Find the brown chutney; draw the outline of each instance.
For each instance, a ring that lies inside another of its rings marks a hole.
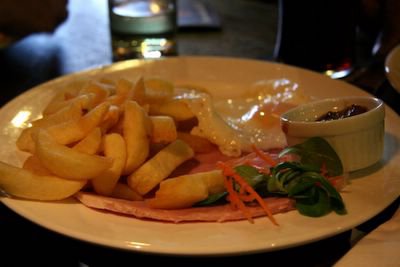
[[[322,115],[315,120],[317,121],[325,121],[341,119],[353,116],[367,112],[368,110],[366,107],[355,104],[351,104],[353,105],[349,106],[344,109],[337,111],[330,111]]]

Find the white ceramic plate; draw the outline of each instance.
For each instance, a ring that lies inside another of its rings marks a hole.
[[[369,219],[380,212],[399,196],[400,188],[400,154],[399,150],[400,138],[400,118],[388,107],[386,116],[384,157],[380,163],[368,169],[352,174],[350,183],[342,194],[349,213],[343,217],[333,213],[321,218],[312,218],[301,216],[295,211],[275,216],[281,226],[275,227],[265,218],[257,219],[254,225],[246,221],[222,223],[194,223],[176,224],[148,221],[92,210],[71,199],[66,201],[46,203],[5,198],[0,199],[3,203],[22,216],[44,227],[59,233],[82,240],[111,247],[135,251],[165,254],[192,255],[223,255],[249,253],[275,250],[305,244],[341,233]],[[367,95],[363,91],[343,82],[334,80],[312,72],[288,66],[258,61],[227,58],[180,57],[163,60],[149,61],[131,61],[118,63],[107,67],[66,76],[39,86],[21,95],[2,108],[0,112],[0,142],[2,146],[0,153],[0,160],[17,165],[21,165],[25,156],[15,148],[15,141],[23,126],[24,116],[35,118],[53,95],[56,88],[66,82],[83,77],[96,77],[100,76],[133,78],[137,75],[156,76],[179,82],[195,84],[206,87],[217,97],[238,95],[260,83],[276,79],[287,79],[297,84],[299,88],[309,95],[317,98],[356,95]]]
[[[389,53],[385,61],[385,69],[386,75],[389,81],[394,88],[400,93],[400,45],[398,45]]]

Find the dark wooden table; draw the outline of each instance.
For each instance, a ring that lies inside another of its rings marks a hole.
[[[166,264],[174,266],[203,265],[208,264],[229,266],[230,264],[252,266],[266,265],[271,266],[283,266],[296,264],[296,266],[330,266],[348,251],[352,244],[351,231],[317,242],[298,247],[275,252],[233,257],[196,258],[190,257],[169,257],[139,254],[107,248],[83,242],[49,231],[26,220],[0,203],[0,234],[3,248],[7,249],[0,259],[0,266],[76,266],[130,266],[140,264]],[[112,63],[106,0],[69,0],[69,19],[52,34],[34,34],[0,51],[0,81],[1,87],[0,106],[31,87],[58,76]],[[221,28],[204,28],[180,29],[177,36],[178,44],[178,55],[208,55],[238,57],[266,60],[271,60],[274,48],[277,24],[277,4],[273,1],[237,0],[221,0],[217,1],[206,1],[221,17]],[[370,68],[365,72],[349,77],[348,81],[378,96],[399,113],[400,109],[400,96],[385,79],[382,66]],[[399,199],[376,217],[357,228],[360,234],[367,233],[388,219],[399,206]]]

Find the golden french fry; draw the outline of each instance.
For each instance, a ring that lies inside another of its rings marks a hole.
[[[150,107],[149,114],[152,115],[164,115],[169,116],[173,118],[177,121],[182,121],[190,119],[194,117],[194,113],[191,111],[186,103],[178,99],[174,99],[169,101],[157,104],[151,104]]]
[[[95,81],[91,81],[84,86],[83,87],[78,94],[83,95],[94,94],[93,105],[97,105],[102,102],[110,95],[110,91],[107,86]]]
[[[116,95],[112,95],[108,97],[106,101],[112,105],[119,106],[123,104],[126,99],[125,100],[125,96],[123,96],[115,94]]]
[[[89,109],[93,108],[94,104],[94,101],[96,97],[95,94],[89,93],[91,94],[80,95],[76,97],[72,98],[62,101],[50,102],[50,104],[46,107],[42,113],[45,116],[52,114],[56,112],[65,107],[74,103],[81,106],[82,108]]]
[[[213,170],[211,171],[203,172],[191,175],[195,176],[199,177],[198,178],[203,180],[207,187],[209,195],[210,194],[220,193],[225,191],[224,176],[221,170]]]
[[[168,179],[162,182],[161,182],[159,190],[156,193],[154,198],[146,200],[147,204],[152,208],[171,209],[176,209],[187,208],[198,202],[207,198],[208,194],[207,186],[203,180],[196,176],[189,176],[182,176]]]
[[[221,170],[214,170],[212,171],[204,172],[176,177],[167,179],[161,182],[159,190],[156,193],[154,198],[147,200],[147,202],[152,208],[172,209],[187,208],[198,202],[207,198],[211,194],[220,193],[225,191],[224,181],[224,177]]]
[[[70,144],[74,142],[78,141],[82,139],[92,130],[98,126],[102,122],[104,117],[108,111],[110,104],[108,103],[102,103],[90,111],[85,115],[78,120],[71,120],[55,125],[46,128],[49,134],[55,139],[57,143],[62,144]]]
[[[125,166],[122,174],[130,174],[142,164],[146,159],[149,153],[149,137],[151,133],[151,123],[149,118],[141,106],[140,106],[134,101],[126,101],[125,106],[123,121],[123,136],[126,143],[127,151],[127,157]]]
[[[82,106],[79,103],[73,102],[63,108],[52,114],[45,116],[38,120],[32,121],[32,127],[47,127],[64,122],[68,120],[72,120],[79,119],[83,114]]]
[[[131,96],[133,88],[133,84],[129,81],[125,79],[119,79],[116,84],[115,91],[117,92],[106,100],[113,105],[121,106],[126,100],[128,100]]]
[[[190,146],[191,146],[195,153],[207,153],[212,151],[215,150],[215,145],[211,143],[208,139],[198,136],[193,135],[189,133],[183,132],[177,132],[177,137],[185,142]]]
[[[92,155],[96,154],[99,150],[101,145],[102,137],[101,128],[97,127],[90,132],[89,132],[87,136],[85,137],[72,147],[74,149],[77,151],[88,154]]]
[[[123,79],[119,79],[116,84],[116,94],[128,96],[131,92],[133,85],[131,81],[121,78]]]
[[[128,185],[121,183],[117,183],[114,188],[113,193],[112,191],[111,197],[122,199],[125,199],[135,201],[139,201],[143,200],[143,197],[130,188]]]
[[[105,77],[101,77],[99,80],[99,82],[103,84],[104,85],[105,85],[109,86],[111,93],[114,94],[115,92],[115,81],[112,79],[107,78]]]
[[[54,112],[54,111],[59,109],[59,105],[63,106],[65,104],[66,100],[69,100],[77,96],[79,91],[87,82],[88,81],[82,80],[76,80],[67,84],[63,87],[57,89],[57,93],[56,94],[47,105],[44,110],[42,114],[49,114]]]
[[[63,178],[84,180],[93,178],[98,176],[106,170],[112,165],[112,159],[95,155],[91,155],[80,152],[68,147],[58,144],[44,129],[39,129],[34,136],[35,144],[35,153],[45,168],[46,168],[56,175]]]
[[[34,174],[30,171],[15,167],[2,162],[0,162],[0,187],[5,190],[8,194],[22,198],[47,201],[64,199],[76,193],[86,184],[86,180],[69,180],[60,178],[56,176],[42,176]]]
[[[145,90],[145,98],[147,103],[161,103],[173,97],[174,89],[174,88],[173,84],[165,80],[156,78],[151,78],[153,79],[148,79],[144,80]]]
[[[82,110],[81,106],[76,103],[72,103],[67,106],[63,108],[55,113],[51,114],[40,119],[32,122],[32,127],[24,129],[19,136],[16,142],[17,147],[22,151],[34,153],[34,142],[32,138],[32,132],[39,127],[46,128],[53,125],[57,124],[62,123],[68,120],[75,120],[79,119],[82,115]]]
[[[177,138],[177,134],[176,127],[175,123],[172,117],[166,116],[150,116],[150,119],[153,126],[152,127],[151,142],[156,143],[162,142],[169,143],[173,141]]]
[[[152,158],[147,161],[134,172],[127,178],[128,185],[134,190],[140,194],[143,195],[147,193],[156,186],[163,180],[170,175],[173,170],[182,163],[187,160],[193,157],[194,153],[192,149],[185,143],[178,139],[172,143],[165,147]]]
[[[105,116],[103,120],[99,126],[101,128],[101,132],[103,133],[107,133],[109,130],[115,126],[116,126],[120,119],[121,111],[120,107],[115,105],[111,105]]]
[[[32,127],[28,128],[23,129],[16,142],[16,145],[19,150],[27,152],[34,153],[35,149],[35,143],[32,138],[32,133],[38,128]]]
[[[92,183],[95,192],[101,195],[111,195],[120,177],[126,161],[126,147],[125,142],[122,136],[114,133],[115,134],[109,134],[104,136],[103,141],[103,147],[104,155],[109,158],[113,159],[113,163],[111,167],[103,172],[98,176],[92,179]]]
[[[146,100],[146,94],[144,81],[143,77],[140,77],[136,82],[133,88],[130,96],[130,100],[134,100],[135,101],[142,106],[145,104]]]
[[[122,135],[123,135],[123,124],[124,118],[123,120],[124,115],[123,111],[121,115],[120,113],[120,117],[118,121],[109,129],[108,129],[107,133],[118,133]]]
[[[47,169],[43,166],[39,159],[36,155],[30,155],[25,161],[22,168],[31,172],[37,175],[48,176],[52,176],[53,174]]]

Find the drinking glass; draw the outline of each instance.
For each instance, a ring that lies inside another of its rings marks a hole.
[[[356,20],[357,14],[358,0],[305,0],[301,1],[293,0],[279,0],[279,16],[277,40],[274,55],[277,60],[285,63],[302,67],[321,72],[333,78],[341,78],[347,76],[351,71],[355,63]]]
[[[132,58],[157,58],[176,54],[176,47],[175,34],[177,26],[176,21],[177,6],[175,0],[108,0],[109,6],[110,29],[112,42],[113,58],[114,61],[122,60]]]

